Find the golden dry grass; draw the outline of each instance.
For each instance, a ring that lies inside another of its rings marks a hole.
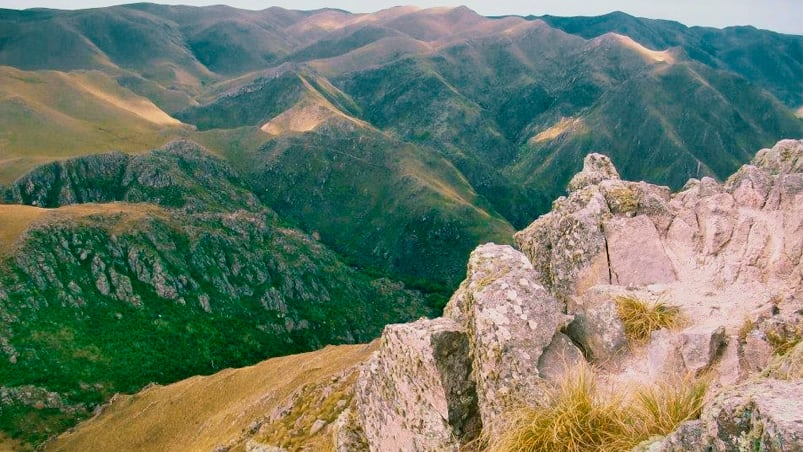
[[[672,329],[684,325],[684,320],[678,307],[666,304],[661,299],[651,304],[633,296],[620,296],[615,299],[618,315],[625,327],[625,332],[629,340],[638,344],[648,342],[651,332],[664,328]]]
[[[641,56],[648,62],[664,62],[672,65],[675,61],[675,55],[669,50],[658,51],[649,49],[627,36],[614,33],[611,33],[612,37],[622,44],[624,46],[633,50]]]
[[[529,139],[529,144],[533,144],[553,140],[567,133],[576,133],[585,131],[583,120],[579,118],[566,117],[562,117],[559,121],[552,126],[542,131]]]
[[[803,378],[803,343],[799,342],[783,355],[776,355],[772,357],[764,373],[767,376],[771,378],[790,380]]]
[[[33,448],[29,445],[24,444],[17,441],[8,437],[0,431],[0,452],[17,452],[33,450]]]
[[[37,220],[41,218],[49,212],[47,210],[29,206],[17,205],[0,205],[0,253],[4,253],[10,251],[21,235],[26,230]]]
[[[163,215],[164,211],[157,206],[149,204],[115,203],[97,204],[93,203],[72,205],[51,209],[47,209],[23,205],[0,204],[0,253],[7,253],[12,251],[25,231],[38,224],[47,222],[81,218],[96,215],[118,216],[118,220],[115,224],[115,233],[133,223],[155,215]]]
[[[74,431],[63,434],[47,445],[45,450],[64,451],[179,451],[200,450],[211,451],[218,445],[229,444],[236,450],[243,450],[243,435],[255,419],[262,419],[278,408],[288,406],[295,391],[304,386],[328,381],[335,375],[366,360],[376,347],[374,343],[366,345],[330,346],[314,352],[271,359],[250,367],[225,370],[210,376],[198,376],[166,386],[152,386],[134,395],[121,395],[98,416],[79,425]]]
[[[141,152],[155,148],[189,133],[189,129],[160,109],[148,99],[137,95],[120,85],[110,77],[97,71],[81,71],[68,73],[55,71],[24,71],[9,67],[0,67],[0,183],[7,184],[37,164],[62,158],[116,150],[127,152]]]
[[[620,390],[605,389],[598,386],[596,378],[589,366],[585,365],[574,369],[566,380],[554,389],[542,405],[514,410],[509,416],[510,422],[507,429],[498,437],[489,441],[489,452],[532,451],[569,452],[597,451],[601,452],[629,450],[650,437],[668,434],[684,421],[699,417],[707,385],[704,380],[691,380],[683,379],[659,381],[649,386],[624,388]]]

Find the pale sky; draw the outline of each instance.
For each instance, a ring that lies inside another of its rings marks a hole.
[[[353,12],[371,12],[400,4],[413,4],[421,7],[465,5],[483,15],[540,15],[549,14],[563,16],[586,15],[597,15],[619,10],[635,16],[676,20],[687,25],[699,25],[719,27],[734,25],[752,25],[758,28],[803,35],[803,0],[529,0],[465,0],[461,1],[415,0],[408,2],[396,0],[379,0],[370,2],[355,0],[183,0],[177,1],[165,0],[154,3],[196,5],[226,4],[238,8],[260,10],[274,5],[290,9],[308,10],[329,7],[342,9]],[[0,8],[23,9],[37,7],[64,9],[76,9],[97,7],[130,2],[119,0],[0,0]]]

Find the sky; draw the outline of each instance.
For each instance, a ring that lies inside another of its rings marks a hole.
[[[371,12],[401,4],[411,4],[422,7],[465,5],[483,15],[542,15],[547,14],[563,16],[586,15],[598,15],[617,10],[641,17],[677,20],[685,24],[721,27],[736,25],[748,25],[781,32],[803,35],[803,0],[528,0],[458,0],[453,2],[432,0],[376,0],[371,2],[356,0],[185,0],[181,1],[155,0],[153,3],[197,5],[225,4],[240,8],[258,10],[273,6],[304,10],[332,7],[354,12]],[[131,2],[124,0],[0,0],[0,7],[15,9],[42,7],[62,9],[76,9],[98,7]]]

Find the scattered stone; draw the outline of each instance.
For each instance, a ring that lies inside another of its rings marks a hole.
[[[681,346],[680,351],[686,371],[696,376],[708,369],[719,355],[723,347],[726,343],[725,330],[723,326],[711,327],[713,326],[694,326],[680,332],[681,341]]]
[[[320,419],[316,419],[313,423],[310,429],[309,434],[311,436],[316,434],[327,425],[327,421]]]
[[[248,440],[245,444],[245,452],[287,452],[287,449],[276,446],[263,444],[253,440]],[[225,446],[223,446],[227,448],[223,450],[227,451],[231,449]]]
[[[650,366],[650,374],[656,376],[684,375],[689,374],[697,376],[709,368],[719,356],[726,342],[725,333],[725,328],[721,326],[694,326],[678,332],[662,329],[651,333],[651,339],[647,350]]]

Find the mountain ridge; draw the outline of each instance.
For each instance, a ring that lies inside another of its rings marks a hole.
[[[0,201],[0,208],[3,263],[0,267],[0,306],[11,310],[0,336],[0,350],[17,361],[0,367],[15,382],[4,394],[17,418],[2,417],[3,428],[36,442],[72,423],[118,390],[134,391],[151,380],[163,382],[229,365],[250,364],[269,355],[313,349],[328,343],[373,339],[386,322],[437,314],[460,282],[471,250],[483,242],[511,243],[513,234],[549,211],[591,153],[606,152],[624,178],[680,189],[689,178],[724,180],[752,158],[753,152],[782,138],[803,136],[803,122],[798,117],[803,38],[747,29],[701,29],[619,15],[596,18],[486,18],[466,8],[394,8],[367,15],[329,9],[305,12],[271,8],[262,11],[137,4],[78,11],[0,11]],[[160,351],[172,339],[180,349],[204,352],[164,363],[141,352],[149,347]],[[131,353],[144,364],[129,379],[120,356]],[[138,337],[128,344],[111,325],[128,324]],[[100,365],[108,360],[113,373],[106,382]],[[106,346],[101,334],[109,334],[120,347]],[[224,336],[229,330],[238,332],[227,346]]]

